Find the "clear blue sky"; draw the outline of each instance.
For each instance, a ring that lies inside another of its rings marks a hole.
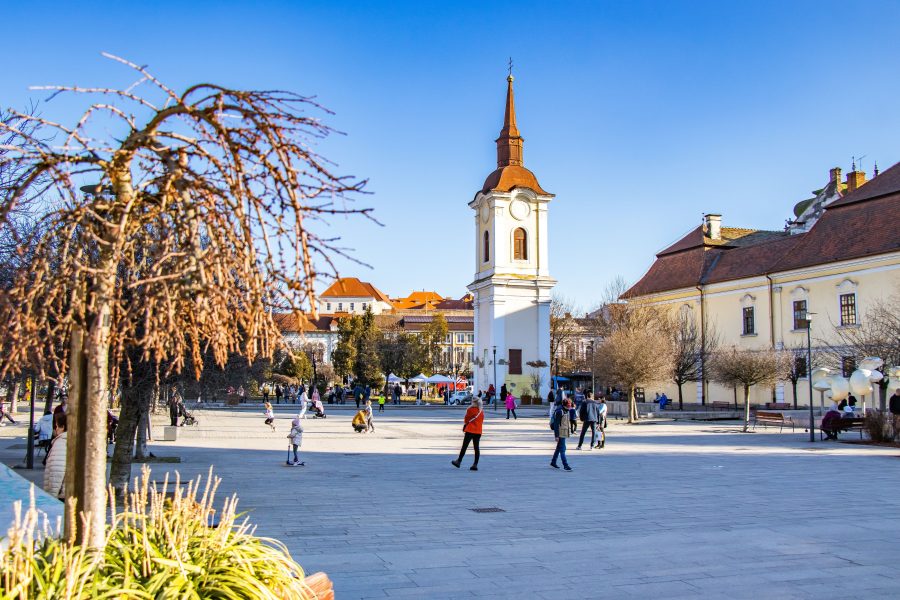
[[[202,80],[245,88],[280,88],[313,95],[337,113],[329,122],[348,135],[327,141],[321,150],[345,172],[369,179],[367,203],[385,227],[340,218],[333,227],[372,269],[342,263],[342,273],[368,279],[393,296],[424,288],[459,297],[473,277],[475,248],[472,213],[467,204],[495,165],[494,141],[501,126],[507,57],[513,56],[519,126],[525,139],[525,163],[556,198],[550,206],[550,264],[560,292],[589,308],[609,280],[620,274],[630,283],[641,277],[658,251],[698,224],[703,212],[722,212],[724,225],[781,229],[794,204],[825,183],[830,166],[850,167],[851,155],[866,155],[862,166],[871,175],[873,159],[882,170],[900,159],[900,39],[899,2],[393,2],[157,2],[77,2],[10,3],[4,10],[5,55],[0,82],[0,104],[19,107],[42,94],[28,90],[28,85],[52,83],[117,84],[126,80],[124,69],[99,57],[104,50],[147,65],[166,83],[177,88]],[[74,107],[54,100],[43,113],[71,119]]]

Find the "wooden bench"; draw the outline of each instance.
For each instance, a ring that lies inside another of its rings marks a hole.
[[[733,410],[734,408],[732,403],[723,401],[713,401],[710,406],[711,406],[712,410]]]
[[[860,439],[862,439],[864,430],[865,418],[861,417],[844,417],[840,419],[840,425],[836,430],[835,434],[846,431],[859,431]],[[820,433],[820,439],[824,439],[827,434],[821,427],[821,421],[819,429]]]
[[[786,425],[790,425],[793,432],[795,425],[793,421],[790,417],[785,417],[782,413],[766,411],[756,411],[754,418],[754,430],[759,423],[764,426],[775,425],[779,426],[780,430]]]

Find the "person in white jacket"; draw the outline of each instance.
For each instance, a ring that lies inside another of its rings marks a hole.
[[[305,403],[301,405],[299,413],[292,421],[292,427],[288,435],[293,451],[293,461],[288,461],[288,464],[295,466],[305,466],[305,462],[300,461],[298,451],[302,444],[303,430],[302,423],[307,411],[307,407]]]
[[[65,413],[54,416],[54,438],[47,459],[43,483],[43,489],[48,493],[60,499],[65,499],[66,449],[66,431],[67,423]]]

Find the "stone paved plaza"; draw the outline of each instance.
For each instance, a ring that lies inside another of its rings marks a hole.
[[[205,473],[211,463],[222,480],[221,493],[237,493],[260,534],[281,539],[308,572],[326,570],[335,582],[337,598],[633,598],[895,598],[900,596],[900,450],[831,443],[810,444],[803,432],[741,434],[735,422],[648,422],[634,426],[612,421],[604,451],[570,451],[571,474],[548,467],[553,444],[543,411],[523,409],[524,417],[512,422],[488,412],[479,472],[449,465],[461,442],[461,409],[397,410],[376,414],[376,433],[364,435],[351,432],[349,411],[332,410],[328,420],[307,420],[303,454],[307,467],[285,467],[290,412],[279,411],[278,432],[271,433],[256,412],[199,411],[201,426],[174,442],[154,442],[156,455],[182,457],[182,465],[153,464],[155,477],[169,470],[192,476]],[[21,428],[0,429],[0,455],[8,465],[18,461]],[[498,507],[504,512],[475,513],[470,509]]]

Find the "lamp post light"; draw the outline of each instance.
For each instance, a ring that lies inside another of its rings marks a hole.
[[[809,422],[810,442],[815,443],[813,404],[813,392],[812,369],[811,338],[811,326],[812,320],[811,316],[817,313],[805,312],[805,321],[807,333],[807,371],[809,387]]]
[[[497,394],[499,393],[499,389],[497,385],[497,358],[496,360],[497,348],[495,344],[493,347],[493,375],[494,393],[493,397],[494,407],[494,413],[497,409]]]

